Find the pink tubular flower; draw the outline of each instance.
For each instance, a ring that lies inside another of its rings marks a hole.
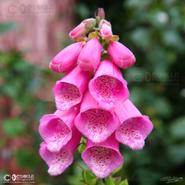
[[[71,139],[72,135],[72,133],[75,129],[73,122],[75,117],[77,113],[78,108],[77,107],[73,107],[68,111],[57,111],[53,114],[49,114],[45,115],[40,119],[39,132],[41,136],[44,140],[47,145],[47,149],[52,152],[59,152],[62,147]]]
[[[83,42],[78,42],[73,44],[72,44],[65,48],[56,55],[52,60],[49,65],[50,69],[56,72],[63,73],[63,72],[67,72],[73,68],[77,63],[77,59],[81,51],[84,44]]]
[[[125,69],[130,67],[134,64],[136,60],[134,54],[125,46],[119,42],[115,41],[113,41],[109,44],[108,49],[108,53],[112,59],[115,64],[119,67]]]
[[[117,67],[112,63],[109,61],[106,60],[101,62],[99,67],[93,79],[90,81],[89,86],[89,90],[94,99],[99,102],[100,106],[105,107],[103,108],[109,109],[113,108],[118,102],[123,101],[128,98],[129,94],[129,92],[127,88],[127,83],[123,78],[121,73]]]
[[[89,30],[93,28],[95,26],[96,22],[96,20],[92,18],[88,18],[90,19],[86,19],[83,21],[77,26],[69,33],[69,37],[74,40],[80,39],[81,38],[85,36]]]
[[[58,152],[50,152],[47,147],[47,144],[43,142],[44,143],[41,143],[39,152],[42,159],[47,163],[48,167],[49,167],[48,172],[50,175],[55,176],[59,175],[62,173],[72,164],[73,160],[73,155],[76,149],[79,144],[80,140],[80,134],[77,130],[76,132],[73,132],[73,136],[71,140]]]
[[[83,48],[78,58],[78,64],[80,68],[84,71],[95,72],[95,71],[99,65],[101,57],[102,47],[102,46],[99,42],[97,38],[92,38],[94,39],[89,40]]]
[[[123,164],[123,158],[120,152],[119,151],[119,145],[117,141],[116,141],[114,137],[110,137],[109,139],[102,143],[95,144],[90,141],[88,141],[87,146],[83,153],[82,154],[82,158],[83,160],[86,164],[92,171],[96,176],[100,178],[104,178],[106,177],[117,168]]]
[[[97,143],[105,141],[118,127],[120,123],[117,117],[113,111],[109,111],[99,107],[98,103],[92,97],[89,92],[86,92],[86,93],[82,102],[81,106],[81,110],[75,120],[75,125],[78,130],[90,140],[95,143]]]
[[[112,30],[111,25],[108,21],[104,20],[103,19],[100,23],[100,34],[104,40],[105,39],[110,38],[112,35]]]
[[[116,139],[123,144],[128,146],[129,147],[134,150],[138,150],[143,148],[145,141],[146,137],[150,134],[153,128],[153,125],[148,116],[142,115],[139,111],[130,100],[127,100],[121,104],[117,105],[117,106],[115,109],[115,111],[118,116],[120,120],[121,124],[116,131],[115,136],[116,134]]]
[[[83,95],[83,94],[87,87],[89,78],[89,74],[83,71],[77,66],[77,67],[73,69],[73,70],[60,80],[56,82],[56,84],[54,88],[54,92],[57,109],[62,110],[66,110],[70,108],[75,105],[79,104],[81,102]]]

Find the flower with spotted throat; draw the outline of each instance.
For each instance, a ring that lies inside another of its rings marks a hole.
[[[133,53],[125,46],[118,41],[119,37],[113,34],[111,24],[104,17],[102,9],[96,19],[90,18],[83,21],[68,34],[75,42],[62,50],[53,58],[49,65],[50,69],[55,72],[61,73],[65,73],[61,79],[56,82],[53,89],[55,99],[56,109],[54,113],[44,115],[40,120],[39,132],[43,140],[40,146],[40,156],[45,161],[48,166],[48,173],[53,176],[59,175],[65,171],[73,162],[74,154],[80,143],[81,138],[85,139],[86,148],[81,153],[81,157],[89,169],[99,178],[105,178],[110,175],[116,169],[124,163],[123,156],[119,149],[120,143],[134,150],[138,150],[143,148],[147,137],[153,129],[153,125],[149,117],[142,114],[129,99],[129,91],[127,86],[127,82],[122,75],[121,69],[126,69],[135,64],[136,59]]]

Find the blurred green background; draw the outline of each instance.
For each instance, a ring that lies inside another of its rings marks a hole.
[[[125,163],[123,167],[116,175],[128,179],[129,185],[161,185],[169,183],[179,185],[185,185],[185,1],[181,0],[101,0],[77,0],[73,8],[76,25],[83,19],[94,16],[95,10],[99,7],[103,7],[106,12],[106,17],[112,24],[114,34],[120,35],[120,41],[132,50],[137,59],[136,65],[130,69],[123,71],[123,75],[128,82],[131,98],[143,113],[150,116],[154,124],[154,130],[147,140],[145,148],[140,151],[133,151],[121,145],[121,149],[125,159]],[[55,108],[54,101],[49,101],[39,97],[38,92],[49,83],[54,84],[55,80],[60,78],[60,75],[53,74],[46,68],[31,64],[26,60],[23,53],[15,49],[4,52],[0,50],[0,150],[0,183],[1,185],[3,175],[7,173],[30,173],[35,175],[35,184],[50,185],[80,185],[82,163],[79,154],[76,154],[76,162],[65,173],[58,177],[50,177],[47,173],[47,168],[45,164],[38,155],[39,144],[41,140],[37,132],[40,116],[46,113],[54,111]],[[4,22],[0,24],[0,36],[14,29],[16,23],[6,23]]]

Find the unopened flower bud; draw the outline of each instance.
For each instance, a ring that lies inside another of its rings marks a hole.
[[[119,42],[115,41],[114,41],[110,43],[108,47],[108,53],[114,63],[119,67],[123,69],[125,69],[130,67],[135,64],[136,59],[133,53],[125,46]]]
[[[86,19],[82,22],[86,24],[85,25],[86,29],[88,29],[88,31],[94,27],[95,27],[96,23],[96,20],[93,18],[88,18],[90,19]]]
[[[90,19],[86,19],[83,21],[72,30],[69,34],[70,38],[74,40],[80,39],[81,38],[85,36],[89,31],[90,30],[95,26],[96,22],[96,20],[92,18],[88,18]]]
[[[104,40],[105,39],[112,37],[112,31],[111,24],[107,21],[103,19],[104,20],[101,20],[99,25],[100,29],[100,34]]]
[[[83,48],[78,58],[78,60],[77,62],[80,68],[84,71],[95,72],[98,67],[100,63],[101,56],[102,50],[102,46],[97,38],[95,38],[90,40],[89,40]]]

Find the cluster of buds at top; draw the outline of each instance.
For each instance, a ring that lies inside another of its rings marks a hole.
[[[129,49],[118,41],[118,36],[113,35],[111,25],[107,20],[98,17],[95,19],[91,18],[83,21],[68,34],[76,42],[65,48],[54,57],[50,64],[50,69],[59,73],[65,73],[64,77],[56,82],[53,90],[57,109],[55,113],[44,115],[40,121],[39,132],[43,140],[44,140],[40,147],[40,154],[43,160],[45,160],[49,168],[49,175],[59,175],[68,167],[73,163],[73,156],[75,151],[79,145],[82,137],[86,139],[86,147],[82,153],[82,158],[85,163],[98,178],[106,178],[110,173],[123,164],[124,160],[122,155],[119,150],[119,144],[121,143],[129,147],[134,150],[138,150],[143,148],[146,138],[154,128],[148,116],[142,115],[132,102],[129,99],[129,93],[126,80],[123,77],[120,68],[125,69],[131,67],[135,62],[135,57]]]

